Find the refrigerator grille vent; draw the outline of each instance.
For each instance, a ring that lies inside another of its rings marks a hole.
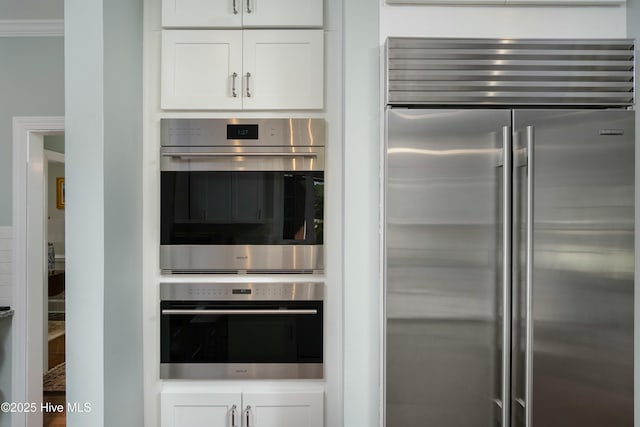
[[[386,45],[386,103],[390,105],[475,105],[614,106],[621,107],[634,105],[634,41],[617,39],[606,40],[459,39],[406,38],[388,38]]]

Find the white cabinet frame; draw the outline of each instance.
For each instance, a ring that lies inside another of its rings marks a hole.
[[[324,427],[324,395],[322,391],[237,392],[222,393],[218,392],[197,392],[161,392],[161,427]]]
[[[324,103],[324,30],[163,30],[162,35],[161,86],[161,108],[181,110],[280,110],[286,109],[305,110],[323,109]]]
[[[162,26],[166,28],[294,28],[319,28],[323,26],[323,0],[162,0]]]

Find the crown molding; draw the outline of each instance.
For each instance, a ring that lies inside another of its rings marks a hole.
[[[54,20],[0,20],[0,37],[59,37],[64,36],[64,22],[61,18]]]

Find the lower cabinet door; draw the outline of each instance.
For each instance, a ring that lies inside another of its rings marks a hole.
[[[316,392],[244,392],[242,396],[243,400],[242,427],[323,427],[324,404],[322,391]]]
[[[241,427],[241,393],[202,393],[162,392],[161,397],[161,427]]]

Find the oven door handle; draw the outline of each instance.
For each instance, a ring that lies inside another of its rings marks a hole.
[[[229,153],[219,153],[197,152],[176,152],[174,153],[162,153],[162,156],[175,158],[194,157],[267,157],[309,157],[313,158],[318,157],[318,153],[312,152],[298,152],[294,153],[262,152],[264,153],[257,152],[241,153],[237,152]]]
[[[290,315],[313,314],[318,314],[318,309],[293,309],[289,310],[269,309],[254,309],[256,310],[240,309],[235,310],[233,309],[162,309],[162,315],[229,315],[233,314],[252,315]]]

